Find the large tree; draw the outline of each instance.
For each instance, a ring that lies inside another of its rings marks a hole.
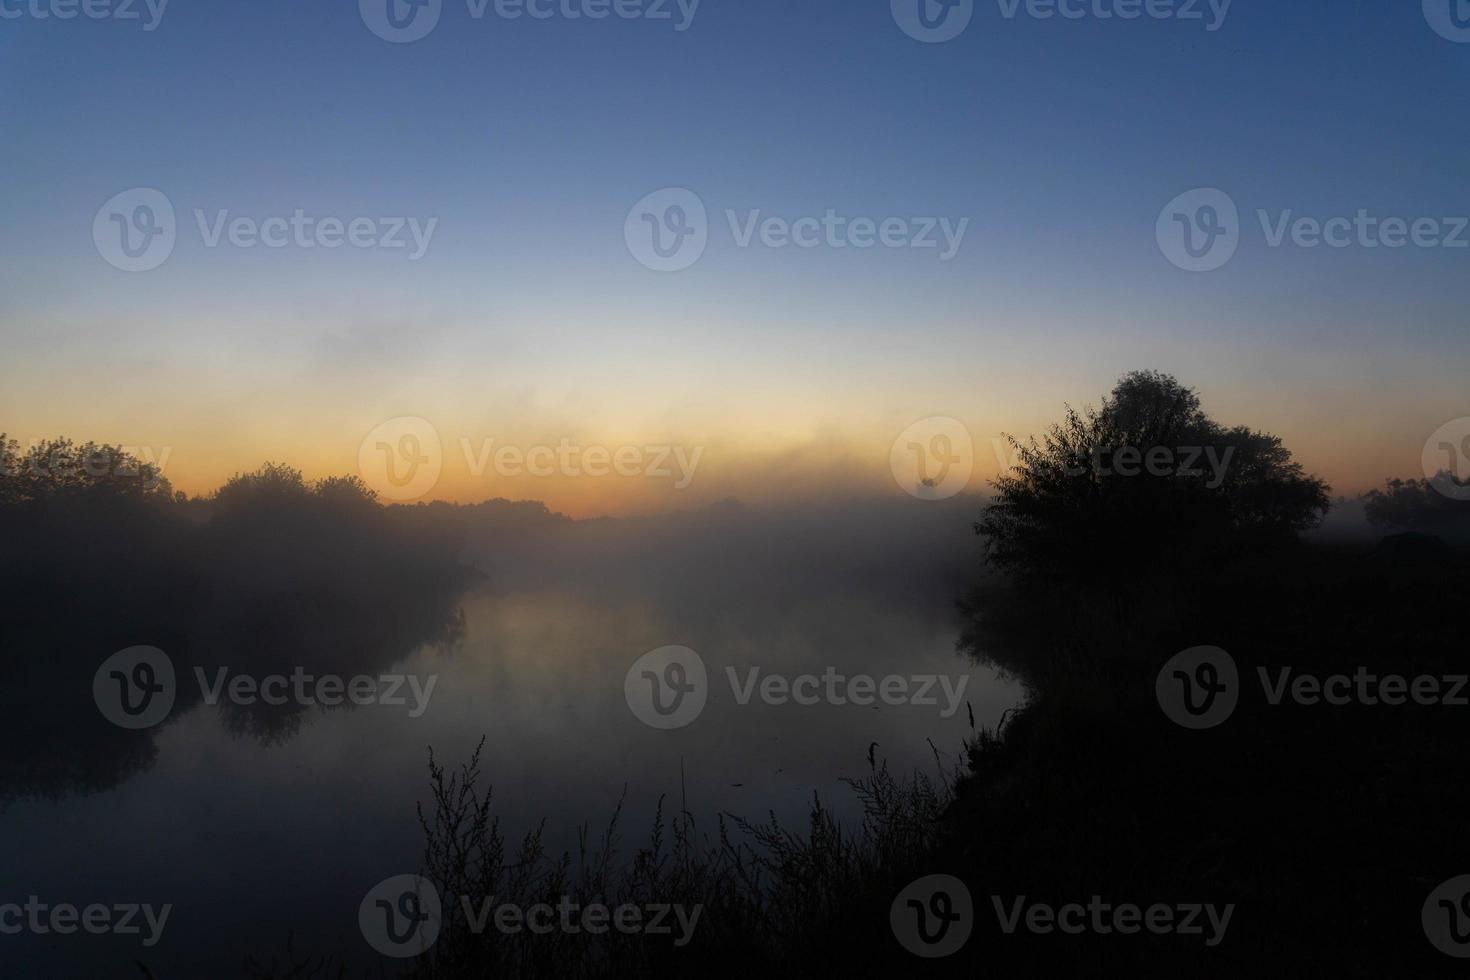
[[[1233,555],[1269,548],[1317,524],[1329,507],[1328,488],[1321,480],[1306,474],[1277,437],[1243,427],[1226,428],[1204,414],[1197,394],[1165,373],[1143,371],[1126,374],[1097,408],[1079,412],[1068,407],[1064,420],[1025,443],[1008,436],[1017,464],[995,481],[996,495],[975,529],[986,537],[992,563],[1026,581],[1130,591],[1159,581],[1210,569]]]

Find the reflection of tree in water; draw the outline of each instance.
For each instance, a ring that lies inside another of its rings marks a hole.
[[[153,763],[157,729],[127,732],[104,719],[92,698],[92,675],[111,652],[143,643],[165,650],[175,667],[177,698],[165,726],[203,700],[194,669],[257,677],[300,669],[312,675],[378,675],[425,644],[451,645],[463,634],[458,599],[467,574],[455,564],[453,540],[422,527],[408,528],[401,512],[383,509],[360,482],[350,478],[308,483],[290,468],[270,465],[231,480],[212,499],[188,501],[175,494],[156,469],[115,448],[55,441],[25,451],[0,438],[0,700],[0,800],[98,792],[115,786]],[[291,703],[219,706],[227,730],[271,742],[291,737],[314,706]]]
[[[332,594],[302,595],[276,594],[251,605],[219,639],[219,645],[204,645],[205,660],[191,665],[204,671],[206,683],[214,684],[224,668],[224,686],[246,669],[257,678],[279,673],[289,681],[298,668],[313,679],[329,673],[349,684],[358,675],[376,676],[427,643],[447,649],[463,637],[464,623],[457,590],[449,587],[435,589],[416,582],[390,597]],[[273,744],[294,737],[311,711],[352,709],[356,706],[344,694],[339,705],[328,708],[298,703],[292,696],[285,705],[272,705],[260,700],[246,706],[221,698],[218,709],[227,731]],[[197,697],[200,683],[190,676],[190,695]],[[399,696],[411,693],[405,684]],[[210,624],[213,631],[225,624]]]

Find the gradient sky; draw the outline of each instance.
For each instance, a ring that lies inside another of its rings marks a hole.
[[[970,28],[947,44],[920,44],[898,29],[887,0],[702,0],[690,30],[651,20],[472,19],[463,0],[446,0],[438,28],[417,43],[389,44],[367,29],[356,4],[174,0],[153,32],[132,21],[0,19],[0,132],[7,174],[0,206],[0,429],[23,441],[62,434],[170,451],[165,474],[192,493],[271,458],[319,475],[354,471],[362,437],[395,415],[429,418],[445,441],[444,474],[431,497],[535,497],[576,515],[688,506],[719,498],[893,492],[888,447],[908,424],[931,415],[959,417],[977,440],[975,490],[998,469],[991,438],[1041,429],[1069,402],[1092,403],[1127,369],[1156,366],[1196,387],[1217,419],[1274,431],[1338,492],[1357,493],[1389,475],[1417,476],[1423,440],[1444,421],[1468,414],[1470,249],[1268,248],[1254,212],[1444,218],[1470,214],[1470,48],[1431,31],[1419,3],[1235,0],[1220,31],[1197,22],[1006,19],[996,0],[978,0]],[[567,438],[578,444],[705,446],[700,476],[682,493],[657,480],[471,477],[458,440],[527,446]],[[429,251],[415,263],[401,251],[206,248],[194,226],[193,209],[263,218],[280,215],[438,218]],[[969,218],[963,249],[947,263],[932,250],[736,248],[724,209],[768,215]],[[1220,271],[1189,274],[1170,265],[1155,242],[1155,220],[1168,200],[1198,186],[1225,189],[1245,219],[1239,253]],[[667,186],[693,189],[710,209],[711,245],[694,267],[674,274],[645,270],[624,246],[623,220],[640,197]],[[118,272],[98,255],[90,230],[103,201],[134,186],[161,189],[179,211],[179,244],[165,265],[146,273]]]

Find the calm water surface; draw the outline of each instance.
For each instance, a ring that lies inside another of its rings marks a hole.
[[[156,753],[103,792],[12,802],[1,814],[0,901],[172,904],[161,943],[145,950],[138,937],[0,936],[5,976],[126,976],[140,959],[160,978],[241,975],[244,957],[280,955],[293,932],[298,948],[338,954],[354,964],[378,964],[357,931],[357,906],[367,889],[386,876],[419,870],[423,845],[414,805],[428,799],[428,750],[450,765],[462,762],[484,736],[482,766],[506,830],[517,837],[544,817],[551,846],[571,850],[583,822],[598,832],[623,798],[623,854],[643,843],[660,794],[683,804],[712,832],[720,812],[763,819],[770,811],[799,829],[814,793],[846,819],[857,819],[856,802],[840,779],[866,776],[869,743],[895,772],[936,771],[931,739],[948,767],[957,764],[970,724],[965,704],[947,718],[941,688],[934,706],[738,703],[725,671],[797,674],[944,675],[964,689],[977,724],[993,725],[1022,692],[956,651],[955,595],[932,583],[939,565],[923,540],[895,544],[893,557],[872,565],[845,547],[791,561],[774,542],[719,549],[667,547],[661,561],[642,554],[621,570],[613,557],[572,561],[552,544],[523,555],[513,577],[490,575],[463,597],[464,632],[458,643],[423,645],[387,668],[374,660],[363,670],[437,676],[427,710],[414,719],[405,705],[309,712],[282,732],[233,732],[217,707],[193,702],[153,737]],[[624,676],[638,655],[669,643],[697,649],[710,670],[710,695],[703,713],[687,728],[660,732],[637,721],[624,699]]]

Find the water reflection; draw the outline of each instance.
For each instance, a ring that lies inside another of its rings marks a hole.
[[[360,574],[352,589],[266,588],[240,569],[235,590],[144,616],[141,604],[81,618],[64,643],[39,619],[5,640],[9,690],[48,691],[47,699],[22,700],[3,716],[9,743],[27,749],[6,755],[4,832],[25,846],[0,874],[0,891],[83,900],[110,881],[123,899],[175,903],[167,937],[146,956],[155,975],[237,975],[246,955],[278,951],[293,931],[299,947],[335,952],[354,964],[374,963],[356,928],[356,908],[375,882],[419,867],[423,849],[414,806],[426,797],[427,749],[453,764],[487,737],[483,766],[509,834],[546,822],[549,845],[574,850],[579,825],[603,823],[626,796],[623,831],[634,847],[664,794],[711,827],[720,812],[800,822],[814,793],[848,820],[860,816],[840,778],[865,775],[869,745],[898,772],[955,764],[971,723],[965,706],[945,718],[939,705],[740,703],[728,676],[824,674],[968,677],[964,697],[979,724],[992,724],[1021,694],[957,651],[956,581],[976,560],[965,507],[859,504],[845,512],[753,514],[732,506],[697,515],[632,522],[555,523],[521,534],[457,527],[454,541],[485,573],[466,593],[463,580],[377,593],[367,585],[382,569]],[[92,672],[102,656],[146,636],[183,666],[288,673],[297,665],[347,676],[388,669],[438,678],[430,709],[418,717],[384,705],[313,715],[315,709],[224,713],[198,702],[197,684],[160,729],[131,733],[107,724],[90,699]],[[660,732],[638,721],[624,699],[624,673],[641,654],[671,643],[697,649],[709,668],[711,687],[705,711],[686,728]],[[139,953],[117,937],[24,937],[8,951],[15,965],[81,971]],[[116,846],[121,833],[138,846]]]
[[[327,511],[304,527],[277,508],[264,519],[251,513],[218,515],[204,528],[132,513],[129,525],[93,520],[65,522],[66,514],[45,514],[55,525],[12,538],[0,571],[0,739],[10,750],[0,754],[0,803],[28,798],[53,799],[110,790],[155,764],[161,734],[201,704],[197,670],[213,681],[220,671],[259,676],[303,670],[315,674],[376,674],[428,643],[449,648],[464,634],[460,597],[473,576],[436,543],[394,535],[383,512]],[[93,675],[113,652],[139,645],[158,647],[172,660],[177,680],[174,708],[159,726],[131,732],[106,720],[93,696]],[[315,709],[297,702],[241,704],[224,699],[217,708],[226,731],[270,744],[296,735]],[[133,551],[121,555],[116,537],[133,544]]]

